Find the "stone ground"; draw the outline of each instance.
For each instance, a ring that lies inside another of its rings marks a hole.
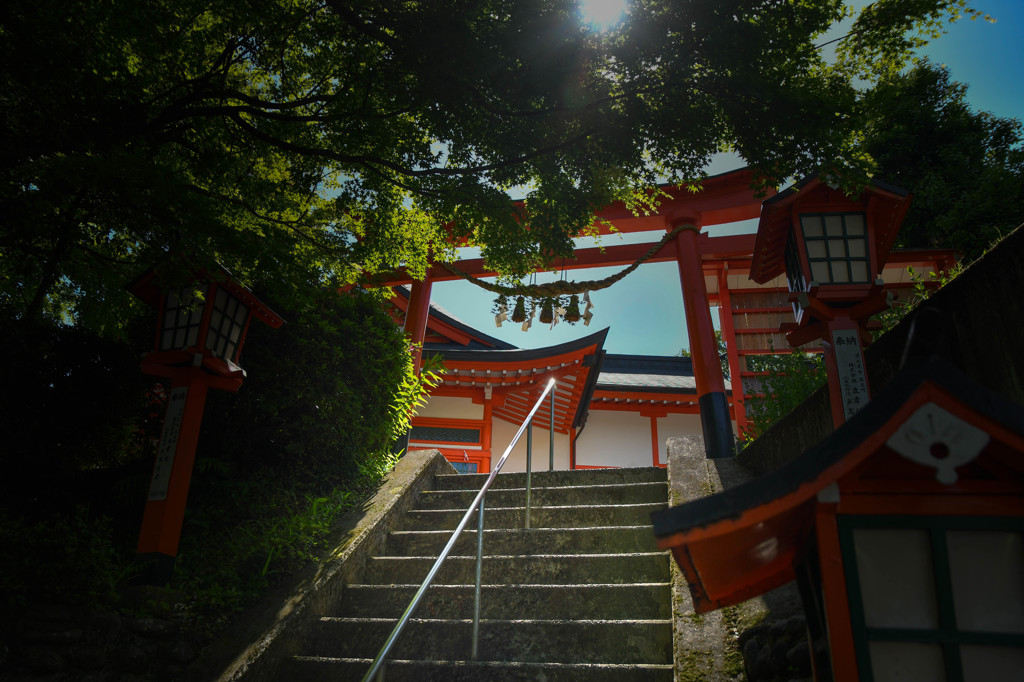
[[[705,614],[695,614],[689,590],[680,570],[673,562],[673,607],[676,624],[675,640],[676,682],[727,682],[738,680],[753,682],[800,682],[810,679],[810,657],[801,603],[795,585],[790,584],[753,600]],[[701,436],[696,435],[668,439],[669,503],[674,506],[733,487],[750,479],[752,475],[732,460],[709,460],[705,458]]]

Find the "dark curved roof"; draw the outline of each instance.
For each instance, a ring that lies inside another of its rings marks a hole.
[[[652,513],[654,533],[661,548],[671,547],[687,578],[698,613],[745,600],[793,579],[793,565],[813,524],[818,495],[875,454],[892,452],[886,444],[889,436],[908,418],[904,406],[928,399],[963,406],[978,416],[957,415],[975,423],[994,436],[998,427],[1018,438],[1024,437],[1024,409],[974,382],[946,361],[933,358],[905,368],[869,403],[835,432],[777,471],[716,494]],[[1002,462],[995,471],[1001,479],[1010,471],[1024,471],[1019,459],[1011,467]],[[771,552],[756,552],[757,547],[771,547]],[[940,442],[956,432],[940,433]],[[916,397],[919,391],[932,391],[923,398]]]
[[[600,389],[625,391],[636,390],[651,392],[694,393],[696,389],[691,358],[683,357],[607,354],[597,384]]]
[[[531,349],[475,349],[462,346],[452,349],[439,349],[428,346],[426,352],[436,352],[443,360],[446,370],[442,378],[442,387],[452,388],[487,387],[505,392],[505,403],[494,408],[493,414],[514,423],[524,415],[543,382],[550,377],[557,377],[558,427],[563,430],[579,426],[585,422],[604,353],[602,347],[608,332],[607,328],[600,331],[581,338],[553,346]]]
[[[458,361],[468,360],[484,362],[516,362],[533,361],[556,356],[595,345],[601,348],[610,328],[606,328],[590,335],[556,345],[537,348],[523,349],[512,346],[504,349],[475,349],[459,346],[451,350],[444,350],[442,354],[447,360]],[[433,347],[428,347],[429,350],[437,350]]]
[[[490,349],[513,350],[518,348],[507,342],[484,333],[460,320],[436,303],[430,302],[430,317],[442,323],[450,326],[467,335],[472,339],[468,345],[453,343],[448,344],[432,343],[425,343],[425,349],[437,351],[455,349]],[[405,299],[409,299],[410,293],[407,285],[393,287],[394,291]]]

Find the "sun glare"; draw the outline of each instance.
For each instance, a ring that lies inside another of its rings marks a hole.
[[[628,0],[580,0],[580,9],[582,20],[589,26],[597,31],[608,30],[623,19]]]

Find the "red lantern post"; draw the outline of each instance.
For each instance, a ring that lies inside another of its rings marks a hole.
[[[159,311],[154,350],[143,357],[142,368],[145,373],[171,379],[171,388],[137,548],[138,555],[155,561],[150,573],[150,582],[165,584],[170,578],[177,551],[206,395],[209,388],[237,392],[245,376],[244,370],[236,364],[253,317],[277,329],[284,321],[245,288],[229,280],[227,271],[198,277],[186,286],[165,292],[158,285],[156,271],[150,271],[131,284],[128,290]]]
[[[750,278],[761,285],[785,273],[796,320],[780,328],[793,348],[820,338],[823,342],[834,424],[838,426],[869,402],[869,393],[862,348],[870,342],[871,317],[891,306],[891,296],[885,289],[881,274],[910,201],[910,194],[899,188],[874,181],[856,197],[849,197],[814,176],[763,203]]]

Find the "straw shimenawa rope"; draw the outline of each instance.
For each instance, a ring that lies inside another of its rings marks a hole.
[[[661,241],[653,245],[644,255],[622,270],[604,279],[578,282],[560,280],[555,282],[527,285],[521,284],[515,286],[486,282],[461,271],[451,263],[441,263],[437,264],[458,276],[484,289],[500,295],[511,296],[521,295],[536,298],[546,298],[583,293],[587,291],[597,291],[608,287],[622,279],[656,254],[660,249],[680,232],[686,229],[695,229],[692,225],[682,224],[666,234]]]

